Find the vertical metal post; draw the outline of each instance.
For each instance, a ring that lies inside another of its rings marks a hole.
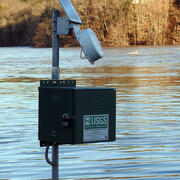
[[[59,36],[57,34],[57,19],[60,15],[60,14],[59,10],[55,10],[55,8],[52,12],[52,79],[54,80],[58,80],[59,78]],[[52,166],[52,180],[58,180],[59,178],[59,167],[58,158],[59,160],[58,153],[58,145],[54,144],[52,148],[52,163],[56,164],[54,165],[56,166]]]
[[[52,166],[52,180],[58,180],[59,178],[59,163],[58,158],[59,158],[58,154],[59,150],[58,152],[59,148],[58,150],[58,145],[53,145],[52,148],[52,163],[55,163],[55,166]]]
[[[57,19],[60,15],[60,14],[59,10],[54,9],[52,12],[52,52],[53,50],[52,55],[52,79],[57,79],[55,80],[59,79],[59,36],[57,34]]]

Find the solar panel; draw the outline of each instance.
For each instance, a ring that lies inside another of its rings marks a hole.
[[[70,0],[59,0],[59,2],[61,5],[63,9],[70,21],[75,23],[82,24],[82,22],[80,18],[75,9]]]

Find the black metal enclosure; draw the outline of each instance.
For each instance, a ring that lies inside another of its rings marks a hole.
[[[47,143],[51,145],[56,144],[77,144],[97,142],[110,141],[115,141],[115,131],[116,127],[115,123],[116,115],[116,92],[114,88],[76,87],[76,81],[72,80],[40,80],[39,95],[39,135],[40,145],[43,146],[47,145]]]

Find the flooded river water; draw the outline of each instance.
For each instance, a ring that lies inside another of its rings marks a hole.
[[[77,86],[98,86],[115,87],[117,90],[117,111],[116,134],[117,140],[113,142],[78,145],[66,145],[60,146],[60,167],[59,171],[61,179],[104,179],[109,180],[113,179],[126,180],[173,180],[180,179],[180,46],[166,46],[162,47],[136,47],[112,49],[104,49],[105,57],[99,61],[93,66],[86,60],[79,60],[80,49],[69,48],[60,50],[60,67],[61,79],[77,79]],[[44,155],[45,149],[39,147],[38,137],[38,88],[40,79],[51,79],[51,48],[33,48],[15,47],[13,48],[0,48],[0,179],[21,179],[25,180],[38,179],[51,179],[51,167],[45,162]]]

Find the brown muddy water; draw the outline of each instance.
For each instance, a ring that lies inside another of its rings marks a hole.
[[[117,90],[117,130],[116,134],[117,140],[114,142],[90,144],[78,145],[66,145],[60,146],[60,167],[59,171],[61,179],[104,179],[109,180],[113,179],[126,180],[173,180],[180,179],[180,46],[166,46],[162,47],[136,47],[113,49],[104,49],[105,57],[97,62],[95,66],[91,66],[86,60],[79,60],[80,49],[69,48],[60,50],[61,79],[76,79],[79,86],[98,86],[115,87]],[[40,48],[36,49],[32,48],[15,47],[13,48],[0,48],[0,179],[21,179],[25,180],[38,179],[51,179],[51,166],[47,165],[44,159],[44,148],[40,148],[37,136],[38,124],[38,88],[40,79],[51,79],[51,49]]]

